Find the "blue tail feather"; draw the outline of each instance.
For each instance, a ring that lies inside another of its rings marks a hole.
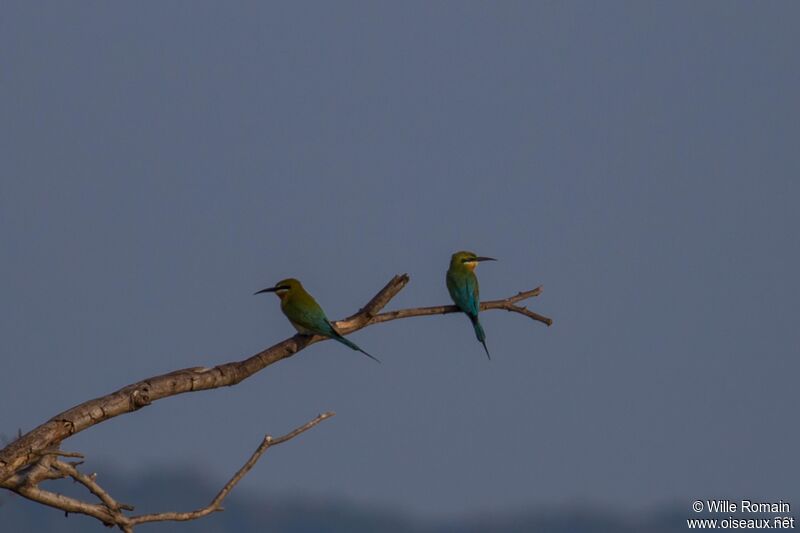
[[[486,352],[488,358],[491,359],[485,340],[486,340],[486,336],[482,326],[479,321],[477,316],[468,315],[473,325],[476,336],[479,341],[483,346]]]
[[[330,337],[338,341],[348,347],[356,351],[360,352],[379,363],[381,362],[380,360],[368,353],[362,349],[357,345],[343,336],[334,330]]]

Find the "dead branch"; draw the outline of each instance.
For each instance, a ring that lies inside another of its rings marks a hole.
[[[532,290],[520,292],[516,295],[505,299],[483,302],[479,305],[481,310],[486,310],[501,309],[522,314],[537,321],[541,322],[548,326],[552,325],[553,321],[552,319],[528,310],[526,307],[514,305],[519,301],[537,296],[541,293],[542,287],[540,286]],[[454,305],[444,305],[442,306],[436,306],[416,308],[385,312],[374,317],[370,320],[369,325],[404,318],[419,316],[439,315],[460,312],[460,310]]]
[[[53,467],[64,476],[69,476],[75,481],[83,485],[94,495],[98,498],[109,511],[116,513],[122,510],[134,511],[134,506],[118,502],[107,493],[96,481],[96,474],[88,475],[82,473],[77,469],[78,463],[67,463],[60,461],[54,461]]]
[[[269,448],[287,441],[312,428],[324,420],[335,415],[331,412],[326,412],[287,434],[277,438],[267,435],[248,460],[223,487],[208,505],[192,512],[164,512],[127,517],[122,511],[133,511],[133,506],[117,502],[111,495],[96,482],[95,475],[87,475],[79,471],[76,464],[59,461],[51,454],[47,454],[30,469],[27,475],[15,475],[3,482],[1,486],[17,493],[33,501],[71,513],[82,514],[96,518],[107,526],[116,526],[126,533],[132,532],[134,527],[143,523],[169,521],[187,521],[201,518],[215,512],[223,510],[221,506],[222,502]],[[40,488],[36,484],[46,479],[59,479],[69,477],[83,485],[100,500],[101,504],[93,504]]]
[[[326,338],[318,336],[295,335],[244,360],[222,364],[211,368],[197,367],[178,370],[134,383],[109,394],[82,403],[57,415],[9,444],[0,451],[0,487],[11,490],[31,500],[72,513],[80,513],[95,517],[108,525],[117,525],[124,531],[131,531],[136,524],[164,520],[191,520],[218,510],[222,500],[255,463],[268,447],[286,441],[332,415],[325,414],[281,438],[263,442],[250,459],[207,507],[188,513],[164,513],[126,517],[122,512],[133,507],[116,502],[93,478],[77,471],[77,464],[60,461],[57,457],[83,457],[79,454],[59,451],[60,442],[72,435],[114,417],[135,411],[158,400],[179,394],[235,385],[269,365],[291,356],[308,346]],[[380,312],[409,282],[408,274],[396,275],[357,313],[334,323],[338,331],[347,334],[371,325],[409,317],[437,315],[459,312],[455,305],[414,308]],[[40,481],[70,477],[83,485],[100,500],[100,504],[92,504],[42,489],[37,486]],[[519,301],[540,295],[541,287],[522,292],[508,298],[480,303],[482,310],[500,309],[521,314],[550,326],[553,320],[515,304]]]
[[[271,447],[287,441],[310,429],[326,419],[335,415],[331,411],[320,415],[304,425],[281,437],[274,439],[268,434],[249,459],[222,488],[208,506],[191,512],[170,512],[142,515],[129,518],[130,525],[134,526],[141,523],[160,521],[185,521],[197,519],[217,511],[222,511],[221,504],[225,498],[242,478],[249,472],[264,453]]]

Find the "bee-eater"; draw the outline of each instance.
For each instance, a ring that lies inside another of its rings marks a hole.
[[[452,255],[449,268],[446,275],[446,282],[449,293],[456,306],[468,316],[473,325],[477,339],[481,342],[489,359],[491,358],[485,341],[486,336],[478,317],[480,301],[479,296],[479,284],[474,269],[480,261],[497,261],[493,258],[477,256],[474,252],[460,251]]]
[[[298,332],[305,335],[321,335],[335,340],[354,350],[361,352],[375,361],[380,362],[377,358],[366,352],[357,345],[344,337],[335,329],[320,306],[297,279],[289,278],[280,281],[272,287],[266,288],[255,293],[256,294],[275,292],[280,299],[281,310]]]

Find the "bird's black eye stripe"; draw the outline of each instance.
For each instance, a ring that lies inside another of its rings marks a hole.
[[[291,288],[287,285],[284,285],[276,287],[276,290],[288,290]]]

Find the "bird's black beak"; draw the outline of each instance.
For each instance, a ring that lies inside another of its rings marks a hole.
[[[269,287],[256,292],[253,294],[255,295],[263,293],[274,292],[275,292],[279,289],[276,287]]]
[[[477,257],[473,260],[478,262],[485,261],[497,261],[497,259],[489,257]]]

